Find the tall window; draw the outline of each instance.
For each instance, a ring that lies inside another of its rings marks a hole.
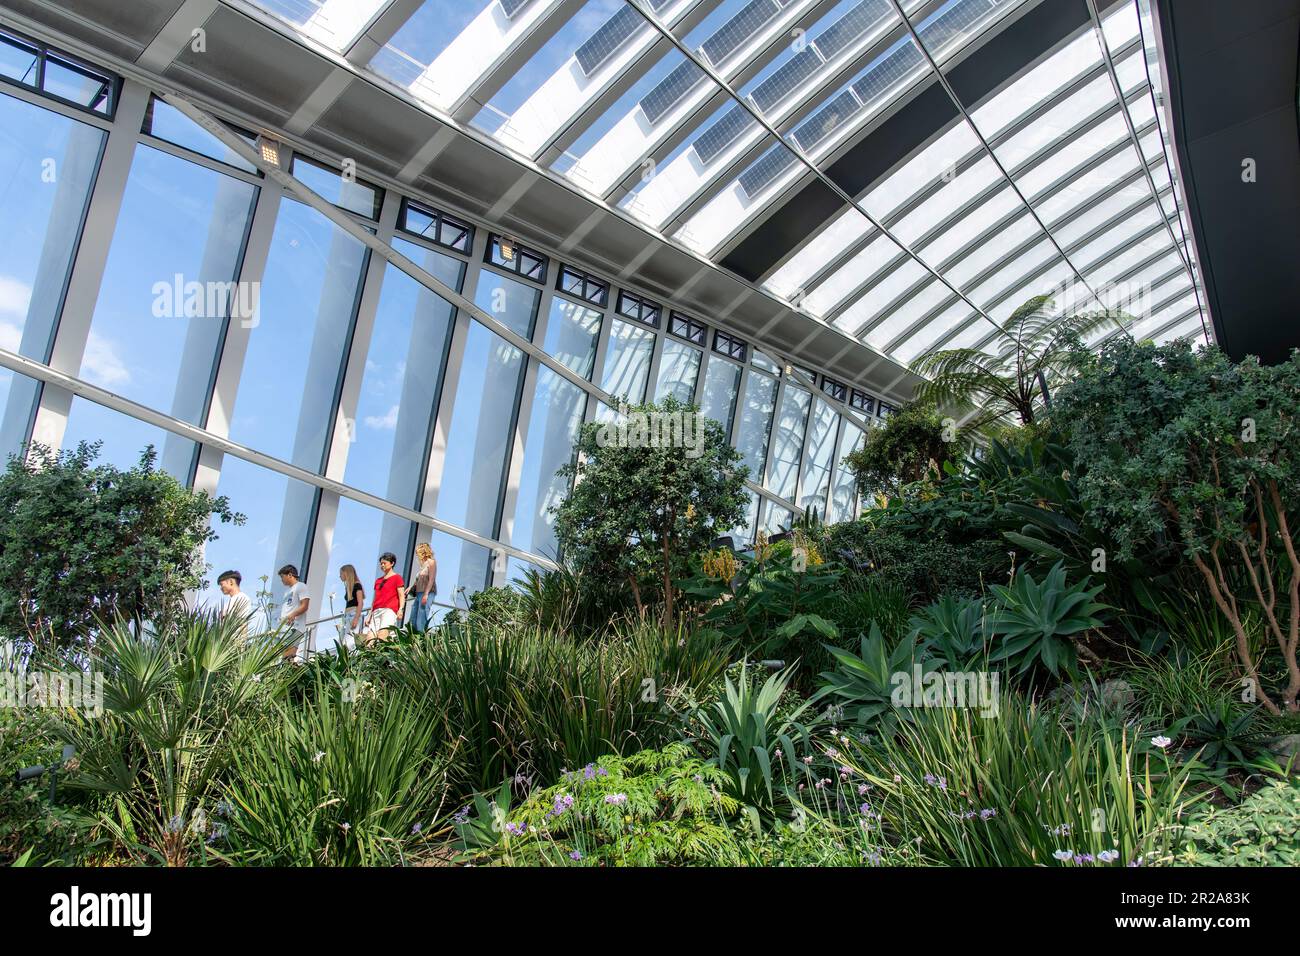
[[[616,397],[626,398],[630,403],[637,404],[644,401],[655,339],[655,335],[651,330],[615,318],[612,326],[601,386],[608,393]]]
[[[740,411],[741,419],[735,448],[743,455],[743,462],[749,469],[749,478],[756,482],[761,482],[763,474],[775,405],[778,384],[776,380],[751,371],[747,382]]]
[[[843,463],[844,457],[861,447],[864,437],[863,431],[857,426],[845,420],[838,453],[835,460],[830,519],[833,523],[856,518],[858,497],[855,480],[852,473]]]
[[[700,405],[703,414],[717,421],[722,425],[724,434],[730,436],[732,427],[741,371],[740,367],[729,362],[714,358],[708,362]]]
[[[811,507],[818,514],[825,518],[827,496],[831,477],[839,415],[827,402],[817,397],[814,402],[810,425],[806,465],[800,497],[796,503],[803,509]]]
[[[656,388],[656,401],[671,396],[685,404],[692,403],[702,354],[699,350],[670,339],[665,339]]]
[[[568,492],[569,482],[555,473],[572,459],[574,446],[587,404],[587,393],[544,366],[539,366],[524,452],[518,498],[510,540],[515,546],[549,557],[555,557],[556,545],[551,508],[559,504]]]
[[[142,144],[136,148],[79,372],[80,378],[192,424],[201,426],[227,321],[248,322],[253,318],[254,297],[237,283],[244,244],[258,189],[249,183]],[[105,435],[104,428],[125,422],[98,413],[99,406],[82,402],[68,418],[66,443]],[[177,474],[186,472],[176,442],[169,442],[164,465]]]
[[[419,508],[428,456],[432,421],[438,403],[455,312],[451,304],[396,267],[387,264],[354,419],[344,478],[345,482],[409,508]],[[397,238],[393,247],[449,286],[459,290],[465,266],[460,260]]]
[[[285,197],[280,208],[248,345],[230,429],[232,439],[310,470],[319,471],[333,419],[339,379],[346,356],[367,256],[366,247],[311,208]]]
[[[806,426],[811,404],[811,393],[787,383],[775,423],[772,456],[766,487],[775,494],[788,500],[794,500]]]
[[[585,378],[590,379],[593,367],[599,333],[603,316],[600,311],[569,301],[557,295],[552,300],[543,347],[546,352],[570,369]]]
[[[105,136],[99,129],[0,93],[0,183],[0,206],[6,239],[0,245],[0,347],[45,362],[50,347]],[[25,440],[38,388],[35,380],[0,372],[0,451],[16,450]]]

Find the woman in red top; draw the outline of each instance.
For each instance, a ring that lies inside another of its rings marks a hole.
[[[402,577],[394,572],[397,557],[390,552],[386,552],[378,558],[381,575],[375,582],[368,630],[369,636],[367,645],[376,640],[388,640],[391,629],[400,620],[403,607],[404,583]]]

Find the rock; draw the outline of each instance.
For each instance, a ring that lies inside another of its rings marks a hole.
[[[1103,682],[1098,689],[1100,699],[1106,708],[1121,711],[1127,711],[1136,706],[1137,700],[1136,692],[1128,682],[1122,679],[1115,679]]]
[[[1269,744],[1269,750],[1278,757],[1283,758],[1283,763],[1287,759],[1296,757],[1300,752],[1300,734],[1292,734],[1277,738]]]

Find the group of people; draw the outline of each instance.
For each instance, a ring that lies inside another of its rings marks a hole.
[[[374,582],[370,609],[366,610],[366,593],[353,564],[344,564],[338,574],[345,588],[346,602],[342,618],[341,643],[353,647],[358,639],[366,646],[389,638],[391,630],[409,617],[410,627],[419,630],[428,629],[436,599],[437,562],[432,548],[425,542],[415,547],[419,569],[409,588],[395,569],[398,560],[392,552],[384,552],[378,559],[380,574]],[[278,572],[284,590],[279,623],[294,642],[283,652],[286,659],[295,660],[306,643],[310,596],[296,566],[287,563]],[[237,570],[227,570],[218,575],[218,585],[226,600],[220,615],[248,621],[254,613],[249,596],[241,591],[242,577]]]

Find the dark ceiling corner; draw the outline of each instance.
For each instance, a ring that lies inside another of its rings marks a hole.
[[[1234,359],[1252,354],[1271,364],[1281,361],[1300,344],[1300,123],[1297,116],[1298,60],[1300,53],[1300,0],[1249,0],[1232,4],[1216,0],[1155,0],[1163,53],[1168,65],[1174,140],[1217,340]]]

